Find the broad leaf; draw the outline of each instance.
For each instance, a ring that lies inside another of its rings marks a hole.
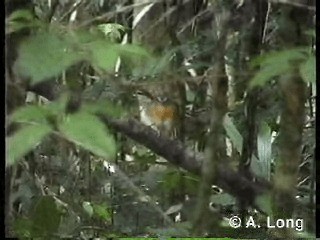
[[[91,43],[88,45],[90,53],[89,59],[88,59],[92,64],[95,67],[102,70],[106,71],[110,71],[114,69],[117,60],[119,56],[117,49],[115,49],[114,45],[113,45],[109,43],[104,40],[98,40],[100,41],[95,41]]]
[[[109,210],[107,206],[104,205],[106,204],[97,205],[99,204],[93,204],[93,210],[95,215],[97,215],[97,216],[105,221],[109,221],[111,218],[110,210]]]
[[[32,231],[35,236],[39,236],[48,235],[56,232],[58,229],[60,222],[61,213],[59,211],[55,202],[55,199],[51,196],[44,196],[40,198],[40,199],[37,203],[32,216],[33,226]]]
[[[25,106],[16,110],[10,117],[10,120],[16,122],[29,122],[46,123],[47,121],[47,116],[50,112],[42,106],[31,105],[29,106]]]
[[[251,63],[252,67],[261,66],[261,68],[250,81],[250,87],[261,86],[265,84],[269,80],[273,78],[282,74],[290,72],[293,68],[295,63],[303,62],[307,57],[308,48],[296,48],[294,49],[286,50],[275,52],[265,54],[254,59]]]
[[[23,20],[30,21],[34,19],[34,15],[33,14],[30,10],[24,9],[19,9],[21,10],[14,11],[9,17],[9,21]]]
[[[115,142],[112,136],[108,132],[104,125],[96,116],[85,113],[80,112],[67,117],[64,122],[60,124],[59,128],[61,133],[65,134],[65,137],[77,144],[99,156],[109,159],[113,159],[115,155],[116,149]]]
[[[56,76],[78,61],[82,59],[81,54],[77,51],[72,50],[72,46],[68,42],[63,39],[52,33],[42,32],[30,37],[22,43],[18,51],[19,55],[16,63],[16,67],[20,74],[26,77],[31,77],[31,83],[35,84],[48,79],[49,78]]]
[[[230,117],[227,114],[224,119],[224,120],[223,124],[227,134],[229,137],[234,146],[240,154],[242,152],[243,138],[240,133],[237,129]]]
[[[259,66],[263,67],[266,66],[276,66],[279,64],[287,64],[290,62],[297,60],[301,60],[306,59],[306,57],[308,52],[308,48],[303,47],[305,48],[297,48],[286,50],[278,51],[274,52],[266,53],[258,57],[257,57],[251,61],[251,65],[252,67]]]
[[[13,164],[22,157],[26,154],[38,144],[40,143],[43,138],[51,132],[51,128],[47,125],[42,125],[38,124],[40,125],[31,125],[25,126],[21,129],[16,132],[13,136],[8,137],[7,142],[8,146],[7,153],[7,160],[6,164],[8,165],[12,165]]]
[[[257,86],[262,86],[267,83],[266,82],[270,80],[274,77],[278,76],[284,73],[286,73],[292,70],[291,66],[287,63],[283,62],[285,63],[283,63],[276,65],[268,65],[264,67],[256,73],[256,75],[251,79],[249,87],[251,88]]]

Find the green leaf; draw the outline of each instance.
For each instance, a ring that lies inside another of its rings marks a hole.
[[[316,80],[316,67],[315,56],[311,55],[310,56],[307,60],[307,61],[300,65],[300,72],[301,76],[306,83],[310,82],[314,83]]]
[[[29,219],[25,218],[18,217],[16,220],[14,220],[13,226],[14,232],[17,236],[19,238],[31,238],[31,229],[33,224],[32,223]]]
[[[256,58],[251,61],[251,66],[253,67],[257,66],[261,66],[261,68],[255,75],[251,80],[249,87],[251,88],[257,86],[263,86],[266,82],[274,77],[278,76],[282,74],[290,72],[293,68],[295,63],[299,63],[307,58],[308,48],[298,48],[269,53],[263,55]]]
[[[31,77],[31,83],[35,84],[48,79],[52,77],[56,76],[78,61],[82,59],[82,55],[78,51],[72,50],[72,46],[68,42],[63,39],[52,33],[45,32],[41,32],[34,35],[25,40],[21,45],[18,51],[18,57],[15,68],[16,67],[19,73],[26,77]]]
[[[21,20],[25,20],[30,21],[34,19],[34,15],[33,14],[30,10],[22,9],[20,10],[14,11],[9,17],[9,21]]]
[[[47,123],[47,117],[50,112],[42,106],[31,105],[29,106],[25,106],[18,109],[10,116],[10,120],[16,122],[30,122],[43,123]]]
[[[272,144],[271,140],[272,142],[271,130],[268,125],[267,123],[263,122],[260,124],[260,128],[258,133],[257,142],[257,147],[259,162],[260,160],[262,168],[263,174],[262,172],[264,178],[270,179],[271,168],[272,152],[272,148],[271,150]]]
[[[225,206],[223,205],[232,205],[236,203],[236,201],[234,197],[227,193],[223,193],[221,194],[217,194],[213,195],[210,197],[210,201],[215,203],[216,204]]]
[[[263,86],[268,81],[272,79],[272,78],[291,71],[292,69],[290,65],[286,63],[281,63],[283,64],[275,65],[270,65],[266,66],[257,72],[255,76],[251,79],[249,86],[249,88],[252,88],[256,86]]]
[[[56,232],[58,229],[60,222],[61,213],[59,211],[55,202],[55,199],[51,196],[44,196],[40,198],[40,199],[37,203],[33,212],[32,220],[33,222],[33,227],[32,229],[33,235],[38,236],[48,235]]]
[[[59,115],[63,114],[66,108],[66,106],[70,97],[68,94],[64,93],[58,98],[58,99],[53,102],[50,102],[49,104],[42,106],[46,109],[51,113],[54,115]]]
[[[99,113],[106,114],[109,116],[111,116],[117,118],[121,117],[124,113],[124,109],[114,103],[111,102],[106,100],[100,100],[93,103],[87,103],[82,106],[82,110],[86,112],[94,114]]]
[[[87,214],[91,217],[92,217],[93,213],[93,208],[91,204],[89,203],[91,202],[85,202],[87,201],[83,202],[82,207],[83,205],[83,208]]]
[[[224,120],[223,124],[227,134],[229,137],[234,146],[240,154],[242,152],[243,138],[240,133],[237,129],[232,120],[227,114],[224,119]]]
[[[113,159],[115,157],[116,149],[115,142],[112,136],[108,133],[106,128],[104,124],[95,116],[82,112],[77,113],[67,117],[64,122],[60,124],[59,128],[61,133],[67,138],[77,144],[99,156],[109,159]]]
[[[96,204],[94,204],[93,207],[94,214],[98,216],[100,218],[106,221],[109,221],[111,218],[110,210],[108,208],[105,204],[100,204],[102,205]]]
[[[125,27],[119,24],[115,23],[105,23],[107,24],[102,24],[98,25],[98,29],[102,32],[104,33],[104,35],[111,38],[111,40],[116,40],[120,39],[121,35],[121,31],[123,32],[125,31]]]
[[[279,64],[288,64],[289,62],[306,59],[309,49],[305,47],[300,47],[302,48],[297,48],[286,50],[278,51],[274,52],[266,53],[253,59],[250,64],[253,67],[259,66],[263,67],[268,66],[276,66]]]
[[[13,136],[8,137],[7,142],[8,146],[7,153],[7,160],[6,164],[8,165],[12,165],[13,164],[26,154],[32,149],[39,143],[40,143],[43,138],[51,132],[51,128],[47,125],[30,125],[26,126],[22,127],[24,128],[18,130]]]
[[[89,50],[91,54],[88,60],[91,62],[94,67],[107,71],[113,70],[115,67],[116,62],[119,56],[117,49],[113,45],[109,43],[104,40],[98,40],[100,41],[95,41],[89,44]]]
[[[311,29],[306,31],[303,33],[312,37],[316,37],[316,31],[313,29]]]
[[[144,48],[140,46],[132,44],[128,44],[122,45],[123,44],[119,44],[115,45],[116,48],[122,57],[131,59],[133,60],[137,58],[150,58],[151,56],[149,52]]]

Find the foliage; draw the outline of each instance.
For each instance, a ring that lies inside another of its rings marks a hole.
[[[315,56],[310,52],[309,48],[294,48],[294,49],[272,52],[274,53],[267,53],[263,55],[258,57],[252,61],[252,66],[255,67],[259,66],[261,68],[256,74],[251,81],[250,84],[251,87],[258,86],[263,86],[268,81],[272,79],[285,73],[292,72],[294,69],[299,68],[301,76],[305,82],[315,82]]]
[[[216,53],[223,53],[226,58],[225,67],[233,71],[225,71],[229,80],[230,100],[232,91],[238,92],[233,107],[223,119],[224,135],[230,146],[226,145],[227,158],[237,162],[242,153],[245,135],[248,130],[243,123],[248,114],[244,108],[245,95],[254,88],[261,90],[256,100],[256,119],[257,133],[253,140],[256,145],[251,158],[250,171],[252,175],[272,181],[275,162],[278,156],[278,119],[283,105],[275,90],[280,77],[293,71],[299,74],[305,83],[315,84],[315,55],[308,45],[288,48],[266,41],[268,51],[254,58],[245,47],[247,33],[243,25],[240,29],[245,33],[229,36],[226,52],[218,46],[219,33],[210,24],[218,25],[220,15],[213,18],[209,25],[202,16],[209,8],[204,4],[199,8],[207,8],[197,16],[182,16],[183,26],[174,30],[177,36],[165,38],[164,48],[153,49],[147,43],[128,43],[124,41],[136,30],[130,24],[132,5],[124,6],[118,1],[83,1],[87,4],[73,5],[73,1],[58,1],[58,7],[54,9],[43,3],[37,3],[38,17],[28,10],[16,10],[6,20],[6,35],[18,34],[26,30],[30,33],[17,47],[17,57],[13,69],[24,84],[35,88],[41,84],[51,83],[60,86],[61,96],[55,100],[42,103],[38,95],[33,101],[18,108],[8,116],[7,123],[18,127],[7,137],[6,166],[15,169],[12,185],[11,199],[14,214],[13,221],[13,235],[22,238],[118,238],[129,236],[165,238],[190,236],[193,232],[192,226],[199,196],[200,177],[174,166],[143,146],[124,136],[100,119],[101,115],[117,120],[138,117],[140,107],[134,95],[135,89],[149,84],[168,83],[178,80],[186,85],[185,122],[186,134],[183,144],[197,156],[205,156],[207,148],[207,138],[210,127],[213,92],[210,88],[210,68],[218,61]],[[297,201],[301,206],[296,214],[311,220],[315,195],[314,153],[314,117],[315,93],[310,93],[306,116],[308,128],[304,129],[303,152],[298,176]],[[240,235],[228,226],[228,217],[240,214],[238,199],[217,187],[212,187],[209,200],[211,211],[219,217],[219,227],[225,227],[227,236]],[[260,220],[265,212],[270,216],[272,200],[269,192],[255,198],[255,205],[260,211],[246,209],[248,214],[256,214]],[[274,30],[266,33],[268,38],[275,40],[273,33],[277,28],[276,16],[270,15]],[[161,26],[156,24],[149,29],[143,29],[142,37],[153,28],[160,32]],[[75,11],[81,17],[73,22],[68,20]],[[186,72],[191,69],[198,73],[197,77],[189,77]],[[68,111],[74,97],[77,110]],[[222,1],[224,8],[232,8],[229,2]],[[315,37],[314,31],[308,30],[306,36]],[[168,21],[167,16],[161,16],[157,21]],[[252,59],[247,70],[247,55]],[[264,237],[267,231],[261,230],[259,237]],[[192,25],[192,34],[188,32],[188,24]],[[179,54],[183,55],[183,61],[177,61]],[[243,12],[240,23],[246,22]],[[170,89],[170,94],[174,94],[177,89]],[[97,11],[107,15],[96,16]],[[243,2],[235,9],[242,9]],[[308,236],[313,234],[304,233],[300,236]],[[251,72],[255,75],[247,80]],[[209,235],[219,230],[215,228]],[[50,22],[45,16],[51,16]],[[189,60],[188,66],[183,62]]]

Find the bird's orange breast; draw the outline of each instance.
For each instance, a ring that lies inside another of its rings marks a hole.
[[[177,113],[175,108],[171,106],[167,106],[159,104],[156,105],[151,107],[150,112],[150,116],[155,123],[156,125],[161,124],[166,121],[173,121],[175,118]]]

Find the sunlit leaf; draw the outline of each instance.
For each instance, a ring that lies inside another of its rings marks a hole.
[[[31,125],[25,126],[17,131],[13,136],[8,137],[7,142],[8,149],[7,150],[7,160],[6,164],[8,165],[12,165],[13,164],[22,157],[26,154],[38,144],[40,143],[43,138],[51,132],[51,128],[47,125],[41,124],[42,125],[39,124],[35,125]]]
[[[316,80],[316,65],[315,58],[312,54],[307,60],[306,62],[300,65],[300,72],[301,76],[305,82],[315,82]]]
[[[52,77],[56,76],[73,64],[82,59],[82,55],[77,51],[72,50],[72,47],[65,41],[54,34],[50,33],[43,32],[34,35],[25,40],[21,45],[18,51],[18,58],[16,64],[17,69],[20,74],[26,77],[30,77],[32,84],[38,83]]]
[[[107,24],[102,24],[98,25],[98,29],[104,33],[107,36],[111,38],[111,40],[115,40],[120,39],[121,35],[121,31],[123,32],[125,31],[125,27],[119,24],[115,23],[105,23]]]
[[[62,134],[67,138],[77,144],[99,156],[104,157],[108,159],[113,159],[115,155],[116,149],[115,142],[113,138],[106,128],[104,124],[96,117],[87,113],[79,113],[73,114],[68,116],[63,123],[60,124],[59,128]]]
[[[227,114],[224,119],[224,120],[223,124],[227,134],[229,137],[234,146],[240,154],[242,152],[243,138],[240,133],[237,129],[232,120]]]

